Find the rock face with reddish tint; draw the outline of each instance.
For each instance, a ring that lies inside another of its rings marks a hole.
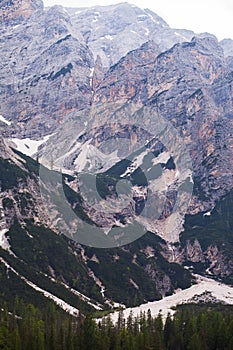
[[[43,1],[41,0],[3,0],[2,2],[1,0],[0,11],[0,21],[1,25],[7,25],[14,24],[14,25],[18,24],[24,20],[28,19],[31,15],[37,11],[42,11],[43,9]]]
[[[228,279],[233,270],[232,260],[225,245],[232,247],[231,239],[232,227],[232,211],[233,165],[232,155],[233,145],[233,61],[232,40],[223,40],[220,44],[213,35],[207,33],[196,35],[191,31],[173,29],[157,15],[148,10],[142,10],[126,3],[106,7],[100,6],[81,9],[65,9],[59,6],[44,9],[41,1],[3,1],[0,6],[1,35],[0,44],[2,81],[0,87],[0,126],[4,137],[30,138],[35,140],[53,134],[37,153],[40,161],[49,167],[74,175],[85,173],[98,174],[99,190],[102,196],[100,203],[80,201],[81,193],[77,179],[66,178],[69,190],[78,188],[78,202],[72,201],[73,208],[81,211],[82,218],[94,222],[107,231],[116,226],[123,230],[134,218],[149,231],[154,233],[158,242],[145,248],[147,259],[153,257],[155,247],[171,262],[190,265],[197,272],[213,274]],[[143,271],[148,275],[162,295],[173,288],[172,279],[165,274],[159,275],[154,262],[146,264]],[[116,188],[116,182],[123,179],[133,182],[132,197],[122,209],[113,205],[120,201]],[[40,212],[36,217],[37,223],[42,223],[59,232]],[[140,215],[149,198],[149,193],[157,206],[147,208],[147,216]],[[35,207],[39,202],[39,188],[35,189],[27,179],[26,185],[36,198]],[[12,158],[12,151],[0,143],[2,158]],[[186,196],[193,184],[193,191],[190,201],[184,211]],[[18,209],[8,208],[12,220]],[[137,290],[138,283],[132,277],[130,284]],[[56,211],[52,212],[54,221],[60,225]],[[14,208],[18,205],[12,191],[9,198],[14,200]],[[33,211],[28,210],[27,220],[33,218]],[[99,264],[99,258],[89,260]],[[91,179],[89,191],[95,178]],[[180,204],[173,210],[178,200]],[[20,160],[15,156],[18,166]]]
[[[5,24],[2,28],[1,42],[8,45],[1,45],[1,55],[6,58],[2,65],[2,82],[0,96],[0,114],[12,122],[11,127],[5,126],[4,135],[36,138],[50,134],[62,126],[59,136],[55,142],[55,148],[59,149],[61,138],[66,139],[66,133],[61,130],[68,120],[77,120],[74,130],[78,134],[85,132],[86,123],[91,122],[96,128],[96,136],[91,133],[79,140],[81,147],[75,147],[75,153],[70,152],[65,164],[72,169],[86,142],[91,142],[98,149],[104,137],[111,132],[104,128],[104,123],[117,119],[117,123],[127,123],[124,113],[125,105],[132,106],[132,112],[146,106],[150,107],[162,118],[168,121],[179,133],[190,153],[193,164],[193,174],[200,184],[194,195],[189,211],[193,213],[211,208],[217,200],[232,187],[232,90],[232,57],[225,57],[222,47],[225,42],[218,43],[216,38],[208,34],[196,36],[189,42],[191,33],[183,31],[182,35],[170,28],[161,18],[147,10],[143,10],[125,3],[108,7],[98,7],[91,9],[67,9],[57,6],[44,10],[41,1],[23,1],[3,2],[0,9]],[[128,134],[134,144],[140,139],[146,138],[146,133],[140,135],[140,130],[131,135],[129,130]],[[145,121],[148,125],[154,122],[152,116]],[[165,49],[174,43],[175,36],[178,43],[169,49]],[[17,17],[17,25],[10,20]],[[107,51],[106,42],[110,45]],[[108,167],[107,161],[103,169]],[[130,41],[133,34],[134,41]],[[108,164],[113,165],[113,160]]]
[[[142,10],[126,3],[107,7],[97,7],[93,9],[64,9],[60,6],[55,6],[48,9],[43,7],[42,1],[37,0],[2,1],[0,5],[1,39],[0,53],[4,60],[1,64],[2,79],[0,97],[0,114],[14,122],[13,134],[35,138],[51,133],[68,118],[90,105],[93,97],[93,90],[100,84],[104,74],[108,71],[109,67],[116,63],[129,52],[140,47],[145,42],[153,40],[157,46],[156,52],[160,52],[178,42],[191,39],[193,32],[183,31],[182,35],[173,31],[160,17],[148,10]],[[134,92],[133,83],[128,86],[125,99]],[[141,60],[145,60],[143,77],[146,77],[148,60],[142,56]],[[150,55],[150,50],[144,56]],[[11,134],[8,129],[5,134]],[[128,69],[126,65],[124,71]]]
[[[207,210],[214,206],[215,201],[220,198],[232,188],[233,180],[232,176],[233,166],[231,154],[232,150],[233,115],[232,76],[231,60],[225,57],[222,49],[216,39],[211,37],[202,38],[194,37],[192,41],[176,45],[168,51],[158,54],[158,47],[153,43],[144,44],[137,50],[132,51],[123,58],[106,73],[102,81],[97,87],[93,97],[93,108],[96,112],[95,117],[95,124],[109,122],[114,114],[113,105],[116,110],[124,107],[127,102],[139,108],[147,105],[175,127],[189,150],[193,166],[193,174],[198,183],[199,188],[194,187],[194,195],[189,210],[193,213]],[[118,113],[118,121],[126,122],[124,113]],[[146,122],[153,124],[153,116],[148,117],[152,119]]]

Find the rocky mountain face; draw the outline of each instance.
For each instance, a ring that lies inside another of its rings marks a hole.
[[[46,216],[46,211],[40,195],[39,176],[39,163],[8,147],[1,138],[0,149],[0,158],[1,170],[0,181],[1,185],[0,212],[1,218],[0,225],[0,260],[1,280],[5,281],[0,297],[1,302],[5,301],[12,303],[16,296],[39,305],[46,303],[46,299],[50,299],[69,313],[75,315],[97,310],[106,310],[117,306],[122,303],[128,306],[137,304],[149,300],[159,299],[166,294],[172,293],[174,289],[189,287],[192,279],[189,272],[177,264],[170,265],[161,254],[161,243],[155,235],[149,234],[139,244],[133,244],[123,248],[105,250],[84,247],[70,240],[55,229],[56,214],[54,210],[50,212],[50,217]],[[73,181],[71,177],[64,176],[63,183],[68,200],[79,217],[84,219],[84,214],[79,196],[66,183]],[[51,178],[54,187],[59,184],[54,183],[55,172],[47,170],[47,178]],[[154,249],[148,248],[149,243]],[[123,275],[120,282],[119,275]]]
[[[35,11],[39,11],[43,10],[43,1],[41,0],[30,1],[26,0],[5,0],[1,2],[0,15],[0,21],[1,25],[16,25],[23,21],[24,20],[28,19]]]
[[[5,57],[1,64],[2,77],[1,100],[1,114],[11,121],[16,123],[15,128],[7,129],[6,134],[15,133],[33,138],[37,138],[50,133],[69,115],[76,110],[82,109],[90,103],[91,96],[90,79],[90,69],[93,65],[93,56],[91,52],[78,36],[72,34],[72,25],[69,17],[61,7],[55,7],[48,10],[33,10],[28,19],[21,18],[20,22],[16,25],[12,24],[1,27],[1,57]],[[9,7],[13,13],[17,10],[13,5]]]
[[[183,251],[180,251],[181,255],[194,269],[203,273],[204,269],[210,275],[220,277],[228,282],[232,283],[232,267],[233,267],[231,250],[232,246],[232,190],[218,202],[217,201],[215,208],[210,212],[187,216],[184,231],[181,236]],[[179,261],[178,254],[174,259],[174,261]]]
[[[42,1],[32,1],[3,1],[0,6],[1,36],[1,57],[5,57],[1,64],[1,70],[3,78],[0,97],[1,105],[0,113],[9,120],[18,122],[15,128],[6,129],[6,135],[15,134],[25,137],[37,138],[52,132],[65,120],[90,104],[92,97],[92,77],[94,67],[101,65],[103,73],[113,64],[130,51],[137,48],[147,41],[153,39],[159,46],[160,52],[178,42],[191,39],[193,33],[188,31],[172,30],[160,17],[148,10],[143,11],[126,3],[107,7],[97,7],[90,9],[64,9],[60,6],[55,6],[49,9],[44,9]],[[95,69],[95,81],[102,78],[97,76],[99,69]]]
[[[119,3],[121,4],[104,7],[99,6],[83,9],[74,9],[68,8],[66,9],[70,15],[76,29],[81,32],[86,42],[94,54],[95,59],[98,54],[104,67],[108,67],[116,63],[130,51],[136,49],[146,41],[153,40],[160,46],[162,51],[170,47],[175,43],[191,39],[194,33],[186,30],[177,30],[171,29],[163,19],[148,9],[143,10],[127,3]]]
[[[139,49],[131,51],[115,65],[111,67],[100,82],[96,83],[90,110],[86,112],[89,116],[88,124],[86,129],[76,123],[78,128],[66,150],[58,147],[62,140],[68,138],[66,132],[60,132],[57,144],[53,137],[47,148],[50,153],[51,147],[62,150],[63,156],[67,151],[69,156],[65,158],[65,167],[71,171],[92,171],[89,165],[94,156],[98,161],[98,166],[93,171],[102,171],[112,166],[112,161],[117,162],[117,157],[113,156],[114,147],[103,150],[103,144],[107,137],[114,133],[119,155],[121,146],[117,142],[119,125],[110,125],[112,121],[123,125],[131,120],[134,112],[145,106],[149,107],[151,111],[147,116],[146,122],[151,126],[162,120],[168,121],[178,132],[185,144],[192,160],[192,170],[195,181],[193,197],[188,210],[190,214],[207,211],[214,207],[216,201],[228,192],[232,187],[232,170],[233,166],[231,157],[232,149],[232,82],[230,60],[225,58],[221,47],[215,38],[210,37],[202,38],[195,37],[190,43],[177,44],[171,49],[160,54],[158,46],[153,42],[144,43]],[[123,154],[129,154],[132,145],[135,140],[145,140],[150,137],[145,133],[145,129],[137,130],[135,134],[136,138],[133,142],[133,131],[129,128],[126,133],[131,140],[131,147],[125,146]],[[85,154],[86,162],[81,161]],[[75,134],[84,135],[76,138]],[[102,149],[103,154],[97,154]],[[124,118],[128,112],[128,119]],[[62,156],[57,153],[56,158]],[[121,169],[123,174],[126,169]],[[45,157],[49,156],[45,151]]]
[[[232,284],[232,206],[233,164],[232,160],[233,108],[233,68],[232,41],[228,39],[219,43],[214,36],[206,33],[196,36],[190,31],[172,29],[158,16],[149,10],[142,10],[126,3],[104,7],[65,9],[59,5],[45,10],[41,1],[2,1],[0,6],[1,38],[0,126],[3,137],[0,141],[1,180],[0,207],[1,216],[0,223],[1,271],[6,282],[9,265],[12,277],[10,283],[5,283],[5,296],[19,283],[21,288],[18,292],[22,297],[26,282],[29,299],[33,289],[38,301],[42,296],[38,289],[49,292],[52,299],[60,298],[72,312],[106,309],[116,302],[131,306],[172,293],[175,289],[188,287],[192,280],[190,271],[214,276]],[[81,233],[85,223],[103,228],[108,234],[116,227],[123,232],[134,219],[148,233],[142,238],[121,248],[107,249],[86,248],[78,240],[72,241],[72,225]],[[39,140],[46,135],[51,136],[46,144],[40,147],[36,161],[12,149],[11,137]],[[60,205],[60,184],[76,218],[70,222],[60,220],[67,208]],[[93,183],[97,183],[98,196],[90,201],[83,197],[84,185],[79,173],[89,173],[85,194],[92,194]],[[128,198],[127,186],[123,185],[119,194],[117,184],[122,181],[133,185],[130,200],[123,206],[124,200]],[[45,166],[44,184],[38,160]],[[64,266],[64,261],[73,268],[67,272]],[[68,237],[63,235],[66,230],[71,230]]]

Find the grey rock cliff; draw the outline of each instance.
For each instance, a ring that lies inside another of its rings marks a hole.
[[[34,12],[27,21],[22,20],[18,26],[10,26],[1,28],[1,57],[5,57],[1,64],[2,83],[0,96],[1,106],[0,113],[8,119],[16,123],[16,133],[36,138],[51,132],[71,114],[75,111],[82,109],[90,103],[91,96],[90,79],[90,68],[93,64],[93,56],[88,48],[72,31],[72,25],[69,17],[61,7],[56,6],[46,11]]]

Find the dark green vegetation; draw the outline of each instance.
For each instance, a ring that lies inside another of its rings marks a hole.
[[[0,264],[0,282],[1,286],[0,291],[0,303],[6,301],[11,307],[15,297],[19,297],[26,303],[33,303],[35,306],[39,307],[47,305],[49,301],[42,293],[37,291],[26,283],[25,279],[30,282],[66,302],[70,305],[80,310],[82,313],[93,312],[95,309],[70,291],[69,289],[64,286],[63,281],[68,285],[83,293],[87,292],[88,295],[91,299],[91,294],[94,299],[102,301],[100,293],[93,280],[89,277],[87,272],[82,264],[73,265],[74,273],[70,265],[70,271],[67,272],[67,282],[64,278],[66,276],[65,272],[61,271],[61,275],[57,277],[57,276],[52,280],[47,274],[43,273],[43,268],[39,269],[34,261],[32,266],[24,261],[16,259],[3,250],[0,250],[0,254],[6,263],[11,266],[11,270],[2,264]],[[38,258],[41,258],[42,251],[38,251]],[[54,258],[50,260],[56,261],[57,255],[55,254]],[[70,275],[71,282],[69,282],[69,277]],[[57,272],[57,267],[54,271]]]
[[[1,168],[0,175],[0,182],[1,190],[4,191],[16,186],[17,186],[19,181],[21,181],[25,182],[26,178],[26,175],[24,171],[20,168],[10,161],[5,159],[0,158],[0,170]]]
[[[185,223],[185,230],[181,236],[181,240],[189,239],[191,240],[198,239],[204,249],[208,247],[210,240],[218,246],[218,248],[222,248],[226,243],[232,245],[233,243],[233,237],[232,233],[233,229],[233,214],[232,210],[233,206],[233,191],[231,191],[217,203],[215,208],[212,210],[211,215],[204,216],[202,212],[196,215],[187,215]],[[232,251],[232,247],[228,250]]]
[[[27,185],[28,177],[37,184],[39,172],[39,163],[15,150],[22,163],[22,169],[9,160],[2,160],[2,170],[0,174],[0,180],[5,191],[12,190],[20,212],[22,216],[20,219],[15,215],[13,199],[6,196],[3,201],[3,207],[11,217],[10,228],[8,235],[11,248],[17,258],[1,249],[0,256],[21,275],[41,288],[49,292],[77,308],[83,313],[94,312],[93,308],[85,302],[81,300],[68,289],[63,284],[75,289],[102,305],[103,310],[108,310],[109,306],[105,304],[99,288],[91,276],[90,272],[100,279],[105,288],[105,296],[112,301],[122,303],[128,306],[135,306],[148,301],[160,299],[164,295],[172,294],[176,288],[188,288],[192,282],[191,274],[180,265],[175,263],[169,263],[162,254],[166,243],[150,232],[131,244],[120,248],[110,249],[98,249],[83,247],[71,241],[61,233],[57,234],[40,224],[34,222],[34,217],[28,214],[37,210],[33,196],[29,193]],[[205,216],[201,214],[186,217],[186,226],[181,238],[183,247],[188,240],[193,241],[198,238],[203,250],[214,243],[231,258],[230,254],[233,248],[231,235],[232,229],[232,218],[231,214],[232,200],[232,193],[218,203],[211,216]],[[32,303],[36,306],[48,304],[48,300],[40,293],[31,288],[15,274],[8,270],[1,264],[1,277],[0,302],[7,301],[11,306],[15,297],[19,296],[26,303]],[[98,190],[101,197],[111,194],[120,176],[131,164],[129,160],[123,160],[117,164],[106,173],[102,174],[98,177]],[[77,215],[83,220],[93,224],[83,209],[81,196],[69,187],[69,183],[73,181],[73,177],[63,175],[63,190],[68,201]],[[48,174],[47,178],[52,188],[56,187],[56,172],[47,170]],[[191,263],[197,272],[205,273],[208,263]],[[153,156],[150,152],[145,158],[144,169],[150,167]],[[18,185],[25,187],[25,192],[18,193]],[[172,166],[172,159],[165,166]],[[231,283],[231,278],[227,277],[225,281]],[[86,261],[80,256],[84,253]]]
[[[0,312],[0,349],[9,350],[131,350],[233,350],[233,308],[220,305],[207,305],[203,306],[189,305],[179,308],[174,317],[168,316],[164,324],[160,314],[153,319],[150,310],[134,318],[131,313],[128,318],[124,319],[123,311],[119,313],[118,320],[114,326],[109,316],[97,323],[90,316],[74,318],[69,317],[58,310],[51,304],[39,309],[30,304],[26,305],[17,298],[10,313],[5,302]]]
[[[88,265],[107,287],[106,291],[106,295],[116,301],[121,302],[128,306],[135,306],[145,302],[145,300],[151,301],[161,298],[159,288],[163,290],[164,294],[172,294],[176,288],[188,288],[191,284],[191,274],[181,266],[174,263],[170,263],[161,255],[161,244],[164,242],[153,234],[148,232],[141,238],[129,245],[122,248],[108,249],[100,249],[86,248],[86,254],[89,258]],[[148,256],[145,250],[148,246],[153,248],[153,256]],[[166,286],[166,276],[169,276],[171,284]],[[91,259],[95,255],[96,259]],[[134,287],[136,283],[138,289]]]
[[[32,303],[36,306],[46,305],[48,301],[44,296],[27,285],[20,277],[21,276],[80,310],[84,314],[95,311],[92,307],[72,293],[63,283],[87,296],[102,305],[103,310],[108,310],[109,306],[105,304],[99,288],[91,276],[90,272],[95,274],[105,286],[105,296],[112,301],[123,303],[127,306],[138,305],[146,301],[160,299],[163,294],[171,294],[176,288],[185,288],[191,286],[191,277],[190,273],[177,264],[169,264],[161,253],[164,242],[153,234],[149,233],[132,244],[121,248],[111,249],[94,249],[81,246],[69,239],[61,233],[57,234],[47,227],[35,221],[35,217],[38,213],[37,202],[28,187],[28,179],[35,184],[33,188],[38,189],[39,163],[15,150],[19,160],[22,164],[22,169],[9,160],[4,160],[0,177],[1,182],[5,185],[4,189],[6,193],[3,202],[10,228],[7,234],[12,251],[16,257],[1,249],[0,255],[20,276],[7,269],[4,265],[0,263],[1,274],[0,279],[0,302],[7,301],[11,306],[15,297],[19,296],[26,303]],[[63,175],[63,190],[68,201],[77,215],[83,220],[93,224],[83,209],[81,196],[69,187],[69,182],[74,181],[71,176]],[[47,170],[47,180],[51,188],[56,188],[57,172]],[[99,181],[99,190],[104,193],[107,188],[103,186],[107,183]],[[147,252],[148,245],[154,253],[150,257]],[[115,171],[114,176],[110,174],[105,175],[114,180],[117,175]],[[81,255],[85,254],[86,262]],[[129,164],[123,164],[125,169]],[[20,185],[21,191],[17,191]],[[118,171],[122,172],[121,166]],[[17,203],[17,211],[15,207]]]
[[[211,214],[206,216],[201,213],[194,215],[187,215],[185,221],[185,229],[180,238],[183,246],[187,240],[194,242],[194,240],[198,240],[204,252],[210,246],[216,246],[223,255],[224,257],[225,264],[228,265],[228,261],[231,261],[232,257],[233,245],[233,191],[231,191],[217,203]],[[207,266],[201,263],[192,263],[196,272],[203,273]],[[223,277],[223,281],[227,283],[233,283],[233,279],[232,274],[228,276],[219,276]]]
[[[18,258],[13,257],[4,250],[0,250],[0,256],[21,275],[43,289],[64,300],[84,313],[93,312],[93,308],[75,296],[63,286],[63,282],[94,300],[101,303],[104,309],[108,308],[100,293],[100,289],[89,275],[89,267],[102,282],[106,288],[105,295],[112,300],[130,306],[138,305],[146,300],[155,300],[161,298],[160,289],[166,294],[170,294],[177,288],[188,288],[191,283],[191,274],[176,263],[170,264],[161,254],[160,240],[150,233],[130,245],[123,248],[108,249],[100,249],[86,248],[85,252],[87,259],[86,265],[82,260],[80,250],[64,236],[60,236],[45,227],[35,225],[28,221],[23,229],[17,222],[12,226],[9,232],[11,248]],[[0,294],[0,302],[7,301],[11,304],[17,295],[27,303],[32,302],[36,306],[46,303],[46,297],[26,285],[20,278],[0,264],[1,270],[0,281],[1,285]],[[148,257],[144,249],[149,245],[153,247],[155,256]],[[170,284],[166,285],[166,276],[169,276]],[[53,281],[45,275],[53,277]]]

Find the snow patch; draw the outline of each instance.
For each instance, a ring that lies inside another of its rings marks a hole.
[[[147,36],[148,36],[150,32],[149,29],[144,27],[146,37]]]
[[[204,218],[206,216],[211,216],[211,211],[207,212],[203,214]]]
[[[8,239],[5,234],[8,232],[8,229],[3,229],[1,230],[0,231],[0,247],[5,250],[9,250],[8,251],[10,250],[10,245],[8,241]]]
[[[191,286],[191,287],[184,290],[180,290],[175,294],[165,297],[158,301],[153,302],[149,302],[133,308],[128,308],[124,310],[124,317],[127,318],[132,309],[133,314],[135,317],[141,313],[139,312],[147,312],[150,308],[152,316],[157,316],[160,312],[164,319],[165,319],[168,313],[173,314],[176,312],[172,308],[180,304],[186,304],[193,301],[200,299],[200,297],[203,302],[203,296],[206,295],[209,297],[205,300],[208,301],[210,296],[217,301],[227,304],[233,305],[233,287],[224,284],[208,278],[199,275],[195,275],[197,280],[197,284]],[[111,316],[113,323],[117,322],[118,316],[118,312],[114,312]]]
[[[100,19],[98,17],[100,16],[100,12],[95,12],[94,15],[94,19],[92,21],[93,23],[98,21]]]
[[[39,140],[32,140],[29,138],[22,139],[14,138],[9,139],[14,145],[16,149],[28,156],[32,156],[36,154],[38,150],[39,146],[40,146],[46,142],[47,142],[51,135],[47,135],[49,136],[45,136],[43,139]]]
[[[112,40],[115,38],[113,36],[109,35],[104,35],[106,36],[101,36],[100,39],[102,40],[107,39],[108,40]]]
[[[117,155],[117,150],[113,152],[110,154],[105,154],[100,151],[95,147],[87,142],[87,143],[83,145],[80,153],[76,159],[74,163],[76,171],[80,172],[88,170],[90,171],[93,170],[97,171],[99,170],[104,171],[111,167],[112,166],[120,160],[118,156]]]
[[[113,40],[113,36],[109,35],[105,35],[105,38],[109,40]]]
[[[11,124],[11,122],[9,121],[1,115],[0,116],[0,121],[8,125],[9,127]]]
[[[168,152],[163,152],[159,154],[156,158],[152,160],[153,165],[159,164],[162,163],[166,164],[170,158],[171,156],[172,155]]]
[[[10,244],[9,244],[7,236],[6,238],[6,234],[9,230],[8,231],[6,220],[2,201],[4,197],[4,196],[3,192],[0,198],[0,247],[3,249],[8,251],[9,253],[14,255],[11,250],[10,248]]]

